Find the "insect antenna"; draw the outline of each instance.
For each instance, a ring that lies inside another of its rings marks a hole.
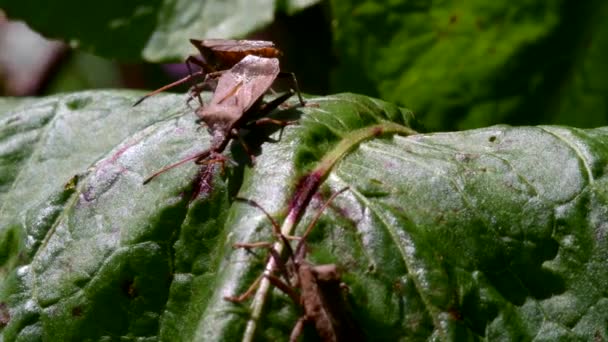
[[[281,235],[280,228],[280,227],[276,220],[260,205],[255,201],[250,199],[247,199],[239,197],[235,197],[234,200],[241,202],[243,202],[260,210],[264,213],[271,223],[273,227],[273,231],[274,235],[279,236]]]
[[[324,211],[331,203],[337,196],[349,189],[349,187],[345,187],[332,195],[323,205],[319,210],[315,216],[306,229],[304,233],[300,238],[300,240],[296,247],[295,255],[299,255],[304,251],[301,249],[305,248],[305,244],[307,236],[309,235],[313,228],[316,224],[321,215]]]
[[[200,76],[204,74],[204,71],[199,71],[194,73],[193,73],[186,76],[178,80],[166,85],[159,88],[145,95],[138,100],[133,104],[133,108],[148,98],[166,90],[187,82],[196,77]]]

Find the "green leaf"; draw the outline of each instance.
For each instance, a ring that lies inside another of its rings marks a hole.
[[[100,56],[131,60],[143,59],[155,62],[182,59],[195,51],[189,44],[188,38],[220,38],[243,37],[271,23],[274,19],[274,14],[277,3],[285,3],[290,12],[316,4],[319,0],[305,1],[301,0],[279,1],[264,0],[198,1],[183,2],[173,0],[135,1],[126,2],[118,0],[96,2],[93,7],[71,0],[54,1],[52,7],[42,2],[33,0],[18,1],[0,0],[0,6],[11,19],[23,19],[35,30],[48,37],[61,39],[73,46],[78,46]]]
[[[338,62],[333,77],[333,91],[352,91],[375,96],[412,108],[430,130],[450,130],[483,127],[497,123],[524,124],[554,123],[582,127],[595,127],[608,124],[608,74],[605,61],[608,50],[608,30],[603,22],[608,12],[608,3],[600,0],[582,2],[573,0],[549,1],[489,1],[449,2],[395,1],[381,4],[375,1],[338,1],[332,1],[334,41]]]
[[[238,143],[231,146],[231,156],[241,165],[221,171],[218,164],[203,169],[214,175],[208,190],[190,204],[193,181],[200,167],[191,163],[167,172],[144,187],[142,180],[161,167],[191,155],[209,146],[209,135],[198,127],[184,96],[162,95],[131,108],[138,95],[127,92],[86,92],[46,98],[8,107],[9,113],[0,114],[0,205],[0,298],[11,317],[1,331],[3,339],[83,340],[87,339],[240,340],[250,317],[249,303],[233,304],[222,297],[242,293],[263,269],[266,254],[262,249],[253,254],[231,248],[232,243],[271,240],[269,221],[260,210],[232,199],[237,196],[255,200],[281,223],[303,178],[316,172],[330,156],[337,156],[299,227],[299,232],[332,193],[349,186],[325,211],[309,237],[310,262],[339,264],[350,293],[346,296],[353,317],[370,339],[435,339],[584,340],[608,338],[607,271],[608,188],[605,175],[608,152],[607,128],[587,130],[553,126],[523,127],[496,126],[471,131],[400,136],[374,127],[415,126],[411,113],[376,99],[347,94],[310,99],[309,106],[279,113],[299,117],[299,125],[287,127],[280,141],[261,144],[254,167],[247,167]],[[260,340],[286,340],[301,311],[277,289],[264,299],[265,308],[253,336]],[[357,133],[368,140],[352,139]]]

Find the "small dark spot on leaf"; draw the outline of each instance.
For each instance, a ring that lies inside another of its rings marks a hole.
[[[451,318],[455,320],[460,321],[463,319],[462,315],[460,312],[460,311],[455,308],[450,308],[449,307],[448,312]]]
[[[604,340],[601,335],[601,332],[598,330],[596,330],[594,336],[594,341],[597,342],[603,342]]]
[[[79,176],[77,175],[75,175],[70,178],[70,179],[64,186],[64,190],[74,190],[79,180]]]
[[[476,154],[466,153],[457,153],[455,157],[457,161],[465,163],[471,162],[473,160],[478,158],[480,156]]]
[[[1,302],[0,305],[0,328],[5,327],[10,321],[10,315],[7,304],[3,302]]]
[[[90,102],[91,104],[91,100],[90,96],[85,98],[79,98],[73,99],[67,102],[66,105],[69,109],[73,110],[77,110],[83,108],[89,104]]]
[[[488,141],[491,142],[495,142],[497,138],[495,137],[497,136],[493,136],[489,137]]]
[[[11,118],[6,121],[6,125],[9,125],[15,122],[17,122],[21,121],[21,117],[20,116],[16,116]]]
[[[368,267],[367,271],[371,273],[375,272],[376,268],[375,264],[370,264]]]
[[[132,299],[138,296],[137,290],[134,285],[134,281],[132,280],[127,280],[123,282],[122,286],[121,286],[124,293],[131,299]]]
[[[82,316],[83,312],[83,310],[81,306],[77,306],[73,308],[71,313],[73,317],[78,317]]]
[[[450,24],[455,24],[458,20],[458,16],[456,15],[452,15],[450,18]]]
[[[20,251],[18,255],[18,260],[22,263],[24,264],[30,261],[28,254],[23,251]]]
[[[384,131],[383,127],[375,127],[373,130],[373,136],[378,136],[382,135]]]
[[[393,284],[393,289],[395,292],[396,293],[400,295],[403,295],[404,288],[404,284],[398,279]]]

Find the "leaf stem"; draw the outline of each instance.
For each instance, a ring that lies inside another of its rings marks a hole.
[[[326,154],[312,171],[301,178],[290,203],[290,208],[287,216],[281,227],[281,233],[286,236],[291,236],[314,194],[327,177],[335,165],[350,151],[364,141],[386,134],[396,134],[405,136],[417,134],[414,129],[391,122],[383,122],[379,124],[359,129],[348,133],[342,139],[333,149]],[[270,258],[265,268],[263,278],[251,304],[251,315],[246,327],[243,337],[243,342],[249,342],[253,341],[258,321],[261,315],[266,298],[271,285],[266,276],[274,272],[276,266],[274,258]],[[284,246],[281,242],[277,240],[272,247],[281,255]]]

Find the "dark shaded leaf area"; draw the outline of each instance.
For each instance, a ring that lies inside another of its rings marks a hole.
[[[52,5],[45,2],[33,0],[16,1],[8,0],[0,0],[0,9],[6,12],[9,18],[25,20],[33,29],[48,37],[60,39],[101,56],[130,60],[164,61],[181,59],[194,51],[188,42],[188,38],[217,38],[242,37],[273,22],[275,9],[291,13],[315,4],[319,0],[300,1],[296,0],[280,1],[249,0],[245,1],[229,0],[214,0],[181,2],[173,0],[145,0],[129,1],[113,0],[96,2],[91,6],[75,0],[64,0],[54,1]]]
[[[547,123],[586,127],[596,127],[608,124],[608,70],[605,62],[608,51],[608,26],[605,19],[608,14],[608,2],[601,0],[578,1],[574,0],[543,1],[539,0],[507,1],[414,1],[334,0],[332,4],[334,43],[338,62],[333,77],[333,91],[349,91],[375,96],[414,109],[418,117],[432,130],[458,130],[483,127],[499,123],[522,125]]]
[[[190,203],[194,180],[201,167],[191,163],[166,173],[144,187],[141,180],[163,166],[208,147],[208,132],[198,127],[183,95],[159,95],[132,109],[138,93],[118,92],[86,92],[34,100],[1,103],[0,128],[0,329],[3,340],[166,340],[233,341],[241,338],[249,316],[249,303],[227,303],[222,296],[239,294],[259,275],[267,254],[262,249],[251,253],[231,248],[232,243],[271,240],[269,223],[260,211],[232,198],[236,195],[255,200],[281,222],[299,178],[329,152],[350,131],[388,121],[416,128],[411,113],[379,100],[348,94],[310,99],[311,107],[291,109],[278,114],[299,118],[301,124],[287,127],[280,142],[267,142],[258,147],[255,167],[251,168],[237,143],[229,149],[239,166],[222,169],[216,164],[202,167],[211,176],[209,187]],[[339,264],[349,290],[347,300],[352,315],[370,340],[559,340],[607,340],[608,239],[607,128],[587,130],[553,126],[523,127],[496,126],[471,131],[400,136],[379,136],[358,145],[339,161],[309,206],[303,221],[309,221],[332,192],[351,187],[327,208],[309,238],[311,262]],[[276,289],[268,299],[255,337],[260,340],[286,340],[301,310]],[[315,340],[315,329],[305,329],[305,338]]]

